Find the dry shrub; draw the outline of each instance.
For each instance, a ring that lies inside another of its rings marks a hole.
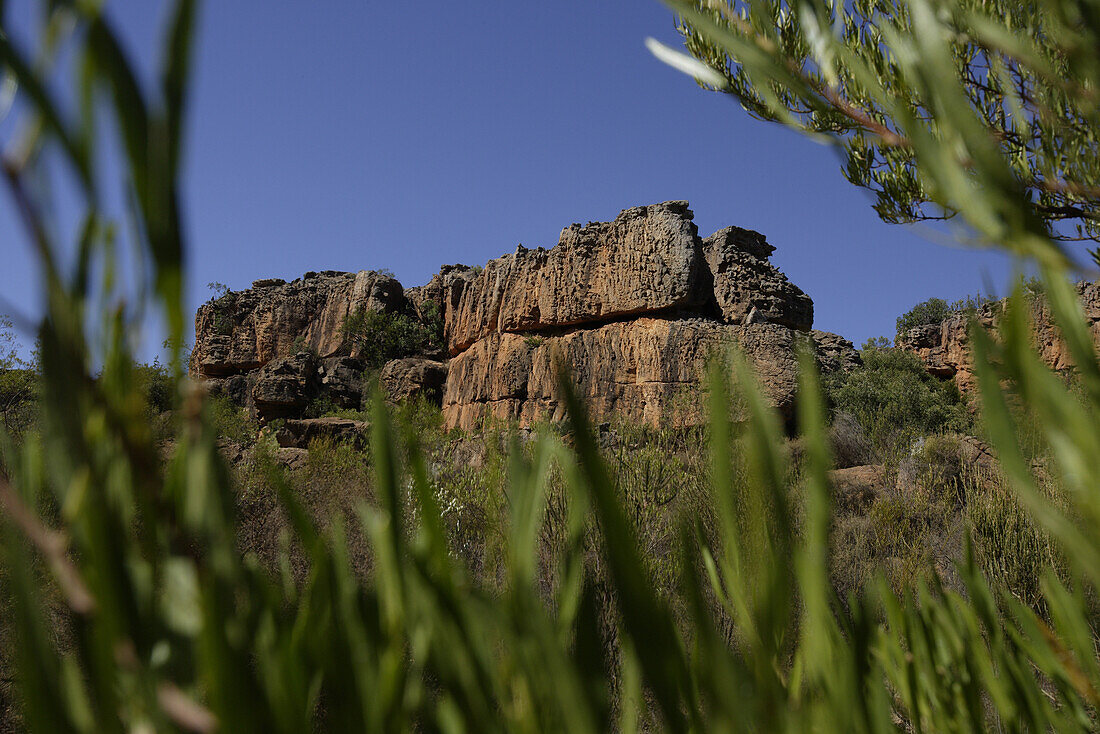
[[[844,410],[836,414],[832,424],[829,429],[828,437],[834,460],[835,466],[840,469],[874,463],[875,459],[874,449],[862,426],[854,415]]]

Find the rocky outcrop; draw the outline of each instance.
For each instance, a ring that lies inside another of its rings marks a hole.
[[[355,346],[349,343],[342,329],[346,318],[360,309],[393,312],[406,308],[407,303],[401,284],[391,276],[372,271],[362,271],[356,274],[327,271],[308,274],[290,284],[278,279],[257,280],[251,289],[229,293],[200,306],[196,315],[195,331],[196,339],[191,358],[191,374],[203,378],[222,378],[254,371],[276,358],[287,357],[305,349],[325,358],[343,354],[355,356]]]
[[[192,372],[234,396],[246,391],[262,417],[297,417],[306,402],[321,394],[342,407],[361,400],[359,345],[349,342],[343,326],[349,316],[363,309],[406,315],[425,324],[441,324],[448,364],[421,354],[387,363],[379,379],[393,401],[421,395],[441,400],[447,425],[471,429],[489,419],[517,420],[522,424],[563,418],[555,368],[565,364],[595,417],[681,425],[701,421],[697,398],[706,363],[738,346],[745,352],[773,405],[789,417],[795,400],[798,348],[809,345],[824,370],[845,370],[859,363],[851,342],[824,332],[812,332],[813,302],[768,261],[774,249],[760,233],[731,226],[701,238],[687,202],[675,201],[623,210],[613,221],[568,226],[552,249],[522,247],[479,268],[447,265],[425,285],[405,290],[389,276],[372,272],[311,274],[294,282],[258,281],[253,288],[203,305],[197,316]]]
[[[836,334],[815,329],[808,332],[816,348],[819,368],[823,374],[839,372],[849,372],[862,364],[862,359],[852,342]]]
[[[443,277],[445,332],[450,354],[458,354],[489,334],[545,330],[697,304],[700,295],[696,287],[700,266],[698,235],[686,202],[672,202],[625,210],[612,222],[570,226],[562,231],[558,245],[550,250],[519,247],[514,253],[489,262],[482,270],[452,271]]]
[[[1005,306],[1003,301],[984,305],[974,314],[958,313],[939,323],[915,327],[897,339],[897,346],[914,353],[924,361],[930,373],[940,377],[953,379],[964,394],[976,391],[976,378],[974,374],[969,335],[970,318],[975,318],[984,329],[995,331],[997,318]],[[1034,328],[1035,345],[1043,361],[1055,370],[1066,372],[1073,368],[1073,362],[1047,304],[1040,297],[1031,300],[1031,316]],[[1078,283],[1077,288],[1095,344],[1100,344],[1100,282]]]
[[[300,352],[292,356],[274,359],[260,370],[251,395],[254,406],[263,419],[282,418],[300,415],[318,394],[320,380],[317,360],[310,352]]]

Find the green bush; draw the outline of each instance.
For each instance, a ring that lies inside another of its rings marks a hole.
[[[37,369],[19,356],[18,345],[11,320],[0,315],[0,426],[17,436],[21,435],[34,424],[38,405],[39,377]]]
[[[360,309],[346,318],[341,328],[346,338],[365,363],[367,371],[377,370],[390,360],[437,350],[442,346],[442,326],[438,316],[423,321],[409,314],[401,312],[386,312],[369,309]]]
[[[900,339],[911,329],[921,326],[940,323],[952,314],[951,308],[944,299],[936,298],[931,298],[916,305],[911,309],[897,318],[896,323],[896,336]]]
[[[151,412],[156,415],[172,410],[175,406],[178,386],[168,367],[160,363],[159,358],[155,358],[152,364],[139,364],[135,366],[138,388],[143,394]]]
[[[826,385],[827,398],[835,412],[851,414],[862,427],[881,459],[896,459],[909,452],[910,445],[917,438],[944,431],[966,432],[970,427],[971,421],[965,404],[953,382],[940,380],[931,375],[918,357],[900,349],[873,348],[862,351],[863,364],[848,374],[835,376]]]
[[[247,410],[236,405],[230,398],[223,396],[209,398],[206,402],[206,407],[209,423],[216,436],[220,438],[225,438],[247,446],[251,445],[256,441],[260,426],[249,414]]]

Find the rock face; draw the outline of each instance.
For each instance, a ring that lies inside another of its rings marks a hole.
[[[371,271],[362,271],[356,274],[328,271],[308,274],[292,283],[274,279],[256,281],[251,289],[228,294],[200,306],[196,315],[196,341],[191,358],[190,373],[203,378],[217,378],[246,373],[260,368],[273,359],[290,356],[300,351],[311,351],[322,357],[331,357],[345,351],[354,356],[341,328],[346,318],[360,309],[395,312],[406,307],[406,300],[400,283],[390,276]]]
[[[564,418],[554,370],[558,363],[566,365],[595,417],[681,425],[701,421],[697,397],[706,363],[737,345],[745,352],[772,403],[789,416],[795,400],[798,348],[802,343],[815,350],[823,370],[849,369],[859,362],[851,343],[835,335],[812,330],[813,302],[767,260],[775,249],[758,233],[732,226],[700,238],[687,202],[676,201],[624,210],[613,221],[566,227],[553,249],[522,247],[479,268],[447,265],[425,285],[407,289],[388,276],[372,272],[311,274],[294,282],[258,281],[254,288],[204,305],[197,315],[192,374],[217,383],[226,394],[240,394],[247,386],[261,417],[289,417],[319,393],[342,405],[362,398],[354,380],[357,346],[347,342],[342,326],[347,317],[361,309],[406,314],[422,322],[441,321],[449,363],[418,357],[389,362],[379,375],[386,392],[397,401],[420,393],[441,400],[447,425],[471,429],[492,418],[524,423]]]
[[[976,385],[968,333],[970,317],[961,313],[952,316],[940,323],[913,328],[897,340],[898,346],[914,353],[924,361],[930,373],[940,377],[954,379],[961,391],[967,393],[975,391]],[[1067,371],[1073,368],[1073,362],[1056,326],[1049,308],[1041,299],[1032,303],[1032,318],[1034,326],[1035,343],[1042,359],[1055,370]],[[1094,342],[1100,345],[1100,281],[1089,283],[1079,283],[1077,287]],[[1003,308],[1003,301],[984,305],[975,316],[984,329],[995,330],[998,315]]]
[[[577,391],[595,415],[620,418],[654,425],[699,423],[702,418],[696,394],[708,359],[721,355],[724,349],[735,344],[744,350],[770,399],[786,414],[793,408],[798,373],[794,331],[775,324],[739,326],[698,319],[643,318],[568,332],[548,339],[504,333],[484,338],[452,360],[443,403],[445,423],[469,430],[488,418],[519,421],[522,425],[541,420],[561,421],[565,418],[557,383],[555,358],[569,366]]]
[[[319,393],[319,375],[317,359],[307,352],[301,352],[291,356],[274,359],[260,370],[251,395],[253,403],[262,418],[267,419],[289,417],[299,415]]]

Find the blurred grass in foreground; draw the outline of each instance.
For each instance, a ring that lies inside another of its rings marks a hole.
[[[514,449],[509,460],[503,591],[481,588],[448,551],[441,508],[414,437],[395,427],[380,400],[373,407],[371,457],[378,506],[362,506],[355,521],[320,532],[285,484],[277,487],[297,545],[311,561],[304,580],[268,570],[237,552],[234,486],[216,444],[213,409],[190,387],[173,398],[183,426],[165,466],[134,384],[129,338],[137,314],[124,308],[87,313],[90,293],[113,294],[114,253],[102,213],[94,118],[101,104],[114,111],[151,295],[165,315],[171,344],[181,344],[184,240],[178,202],[179,159],[194,2],[174,3],[156,93],[144,92],[110,25],[94,6],[47,2],[41,57],[33,61],[0,37],[0,60],[16,75],[30,117],[17,144],[4,152],[4,178],[42,265],[49,314],[41,326],[42,430],[18,446],[5,441],[0,486],[3,582],[15,638],[14,682],[24,727],[40,732],[182,731],[529,731],[746,730],[929,731],[1094,729],[1100,679],[1090,598],[1100,580],[1100,368],[1074,292],[1055,266],[1046,271],[1047,294],[1080,373],[1086,399],[1076,400],[1032,352],[1023,307],[1009,308],[999,344],[975,331],[984,415],[1005,472],[1020,503],[1046,529],[1068,560],[1068,586],[1050,571],[1040,583],[1048,618],[986,580],[972,561],[960,568],[964,594],[922,585],[899,595],[882,583],[841,602],[832,595],[826,566],[831,517],[830,459],[817,375],[805,359],[799,413],[807,480],[797,494],[789,488],[780,426],[742,362],[734,370],[746,424],[730,424],[728,374],[710,376],[709,485],[717,528],[710,533],[690,518],[679,527],[683,610],[675,615],[654,584],[580,404],[562,377],[575,448],[542,436],[528,454]],[[45,202],[26,183],[46,147],[59,151],[86,199],[88,215],[72,273],[62,272]],[[1068,500],[1056,506],[1038,488],[1019,443],[1005,384],[1030,406]],[[551,472],[563,473],[567,490],[556,584],[547,595],[536,588],[536,540],[547,508],[546,481]],[[70,45],[80,69],[75,120],[44,77],[61,42]],[[600,594],[584,556],[584,528],[594,517],[612,597]],[[352,535],[366,538],[373,562],[368,578],[356,576],[347,550]],[[736,480],[731,447],[737,433],[744,434],[744,481]],[[177,351],[169,368],[178,378],[183,368]],[[618,644],[607,645],[607,615]]]

